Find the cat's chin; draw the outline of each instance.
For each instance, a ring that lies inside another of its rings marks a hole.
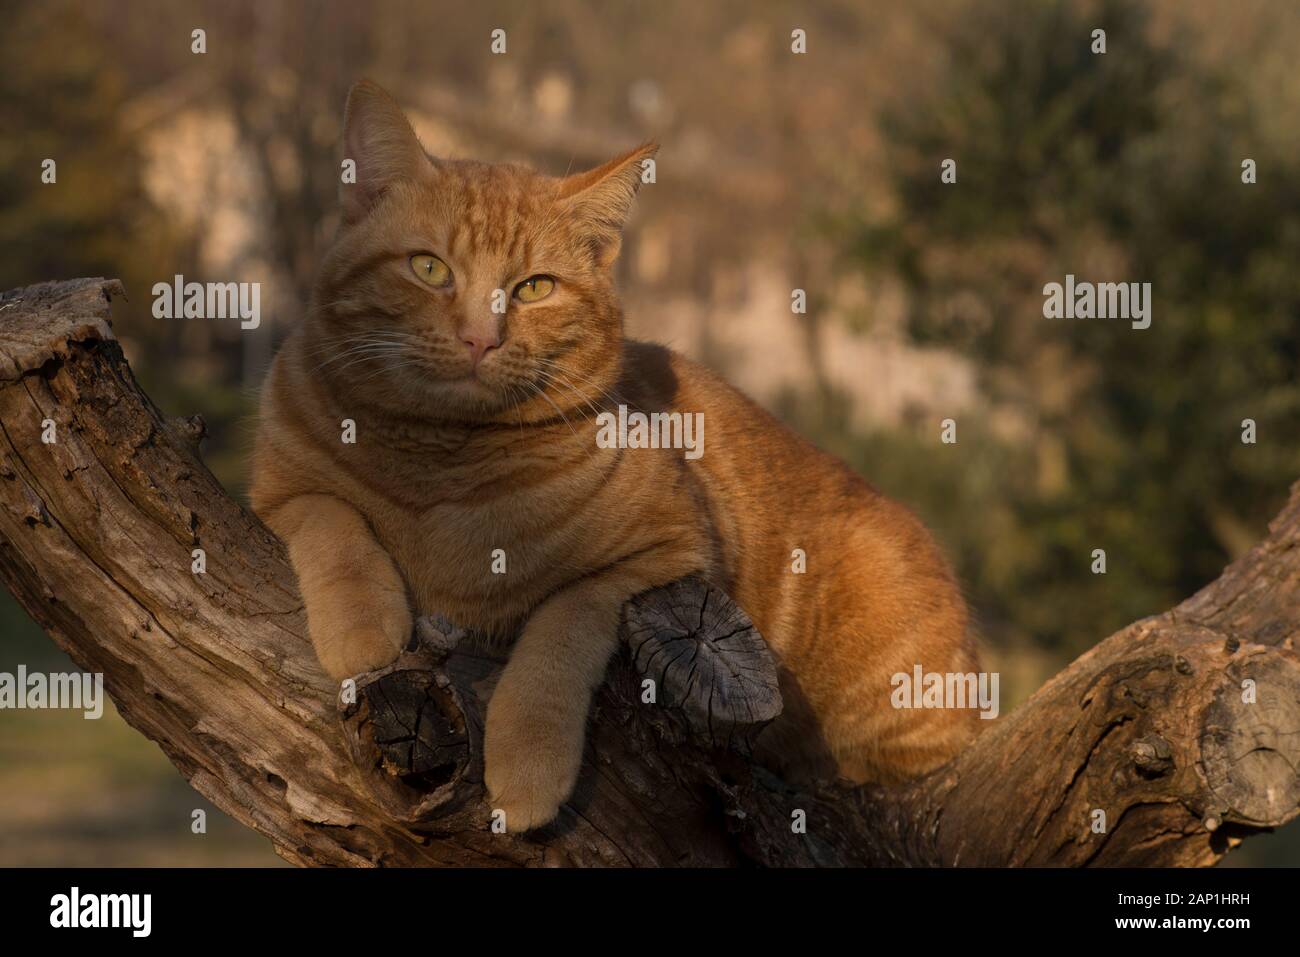
[[[469,376],[461,378],[439,380],[425,384],[434,402],[441,411],[460,418],[490,420],[512,407],[512,402],[502,391],[476,377]]]

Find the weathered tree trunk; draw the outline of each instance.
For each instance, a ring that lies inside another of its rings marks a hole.
[[[465,650],[450,622],[424,618],[411,647],[395,665],[359,679],[354,702],[319,671],[307,639],[301,603],[283,547],[255,517],[226,495],[198,458],[201,419],[166,420],[137,386],[107,323],[115,281],[81,280],[19,289],[0,297],[0,573],[19,601],[81,667],[105,674],[105,686],[128,722],[158,743],[197,790],[239,820],[268,836],[282,856],[294,863],[324,865],[479,865],[1211,864],[1242,837],[1290,820],[1300,804],[1300,483],[1265,541],[1173,611],[1132,624],[1082,656],[946,767],[899,790],[789,787],[746,756],[754,731],[781,709],[772,658],[741,611],[721,591],[693,578],[639,597],[625,609],[625,648],[596,699],[580,786],[555,825],[524,836],[495,833],[482,791],[481,740],[484,707],[498,661]],[[653,680],[658,703],[642,703],[646,679]],[[195,549],[204,550],[206,573],[194,573]]]

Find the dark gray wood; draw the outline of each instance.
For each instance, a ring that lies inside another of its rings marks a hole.
[[[689,577],[635,597],[624,609],[624,636],[630,647],[632,664],[639,675],[654,682],[653,692],[661,705],[682,711],[695,734],[716,746],[729,747],[737,743],[737,729],[756,730],[781,713],[782,705],[773,655],[747,615],[721,589],[698,577]]]

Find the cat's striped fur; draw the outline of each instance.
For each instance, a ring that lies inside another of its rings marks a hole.
[[[625,340],[611,270],[648,146],[581,175],[555,179],[523,168],[427,158],[397,106],[375,85],[363,82],[350,95],[345,127],[346,155],[357,162],[357,184],[343,186],[343,224],[322,263],[311,310],[277,357],[263,393],[252,496],[255,509],[286,542],[300,581],[312,638],[324,668],[337,679],[386,664],[407,640],[415,607],[497,636],[521,631],[489,704],[485,747],[487,788],[513,831],[547,823],[572,790],[579,767],[590,698],[615,648],[620,607],[629,596],[692,572],[721,584],[748,613],[780,659],[786,711],[765,736],[768,756],[791,773],[834,773],[855,781],[900,779],[936,767],[964,744],[977,723],[971,710],[895,710],[889,677],[921,663],[927,671],[973,671],[977,667],[960,591],[929,534],[915,517],[703,368],[663,348]],[[595,413],[618,405],[705,414],[707,443],[702,458],[687,461],[680,449],[599,449]],[[538,302],[511,300],[504,316],[492,311],[493,294],[538,273],[555,278],[554,291]],[[411,255],[438,255],[455,277],[448,287],[434,289],[412,274]],[[794,549],[807,553],[807,572],[792,572]],[[345,419],[355,422],[355,444],[341,441]],[[506,574],[494,574],[493,555],[504,555]]]

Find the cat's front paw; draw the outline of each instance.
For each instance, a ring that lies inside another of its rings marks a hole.
[[[504,813],[504,825],[509,833],[520,833],[543,826],[553,821],[572,789],[574,779],[567,777],[560,764],[538,761],[535,756],[514,761],[500,759],[488,764],[485,776],[491,809]]]
[[[582,747],[581,732],[571,741],[563,734],[539,732],[536,727],[520,726],[510,727],[503,720],[494,721],[493,708],[489,706],[488,723],[485,734],[485,780],[491,809],[504,812],[504,823],[508,832],[519,833],[543,826],[555,819],[563,802],[567,800],[573,790],[581,763]]]
[[[403,596],[379,592],[364,599],[360,594],[352,595],[352,602],[340,601],[345,596],[331,595],[329,601],[308,607],[308,626],[318,660],[329,675],[339,681],[386,666],[396,660],[410,638],[413,621]]]
[[[389,633],[372,626],[354,629],[329,643],[326,648],[318,641],[317,654],[322,666],[331,677],[339,681],[384,667],[397,659],[405,642],[395,643],[397,632]]]

